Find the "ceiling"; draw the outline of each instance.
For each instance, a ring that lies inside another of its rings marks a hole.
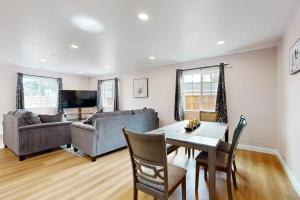
[[[42,69],[53,71],[72,73],[81,73],[85,75],[96,75],[176,63],[211,57],[252,49],[276,46],[294,12],[300,1],[294,0],[194,0],[82,0],[0,0],[0,63]],[[80,16],[89,17],[100,23],[100,32],[90,32],[77,28],[72,22],[72,18]],[[146,21],[142,21],[136,16],[140,13],[146,13],[150,18]],[[70,48],[71,43],[77,45],[78,49]],[[215,44],[221,40],[226,42],[222,45]],[[148,58],[154,56],[154,61]]]

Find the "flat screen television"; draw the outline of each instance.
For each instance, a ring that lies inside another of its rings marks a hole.
[[[93,107],[97,106],[97,91],[78,90],[61,90],[62,108],[82,108]]]

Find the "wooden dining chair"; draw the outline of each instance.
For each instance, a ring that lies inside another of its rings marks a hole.
[[[229,152],[225,152],[219,151],[216,152],[216,170],[224,172],[227,174],[227,181],[228,199],[231,200],[233,199],[232,195],[231,182],[231,177],[232,177],[235,190],[236,188],[237,190],[237,185],[236,180],[235,171],[232,170],[232,164],[238,142],[244,128],[246,127],[247,123],[246,119],[242,116],[241,116],[238,124],[234,132],[232,145],[231,143]],[[204,176],[205,180],[207,180],[208,158],[208,153],[206,152],[201,152],[196,158],[196,164],[195,191],[197,194],[198,188],[199,178],[199,174],[200,166],[204,167],[205,173],[204,171]]]
[[[218,114],[217,112],[207,111],[200,111],[199,116],[200,121],[215,122],[219,121],[218,120]]]
[[[142,134],[134,133],[129,131],[124,128],[123,132],[125,136],[129,150],[132,167],[133,181],[133,199],[137,200],[138,196],[138,190],[146,193],[151,195],[155,198],[165,200],[175,191],[177,187],[181,184],[182,190],[182,199],[185,200],[186,198],[186,173],[187,171],[183,168],[167,163],[166,141],[164,134]]]
[[[217,122],[218,114],[217,112],[207,111],[200,111],[199,113],[199,117],[200,121],[213,122]],[[195,150],[196,149],[186,148],[185,149],[185,153],[188,154],[188,157],[189,159],[192,154],[193,159],[194,158]]]
[[[231,145],[232,144],[227,142],[221,141],[220,142],[217,147],[217,151],[219,151],[227,153],[231,152],[230,151]],[[237,170],[236,161],[235,157],[236,158],[235,154],[233,157],[233,162],[232,160],[233,166],[233,168],[236,173]],[[241,120],[241,118],[245,118],[243,117],[245,116],[241,115],[239,120]],[[233,144],[233,141],[232,142]]]

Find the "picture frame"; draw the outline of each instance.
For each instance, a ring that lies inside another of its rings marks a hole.
[[[133,97],[136,98],[148,98],[148,78],[142,78],[140,79],[134,79],[133,82]]]
[[[290,49],[289,56],[289,71],[291,75],[298,73],[300,70],[300,37],[293,45]]]

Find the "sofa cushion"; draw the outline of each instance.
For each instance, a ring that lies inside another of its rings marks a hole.
[[[94,123],[97,118],[108,117],[122,116],[127,115],[132,115],[132,111],[130,110],[127,110],[125,111],[108,112],[101,112],[99,113],[97,112],[94,114],[89,118],[82,123],[86,124],[94,125]]]
[[[49,123],[58,122],[62,122],[62,117],[63,119],[64,112],[60,112],[55,115],[38,115],[40,118],[43,124],[44,123]]]
[[[31,125],[38,124],[42,123],[40,119],[37,114],[34,113],[30,111],[26,110],[14,110],[16,111],[12,111],[8,112],[8,115],[12,115],[18,118],[18,125],[19,127]]]
[[[151,108],[146,108],[146,107],[142,109],[139,109],[133,110],[133,114],[140,114],[146,112],[156,113],[155,112],[155,110]]]

